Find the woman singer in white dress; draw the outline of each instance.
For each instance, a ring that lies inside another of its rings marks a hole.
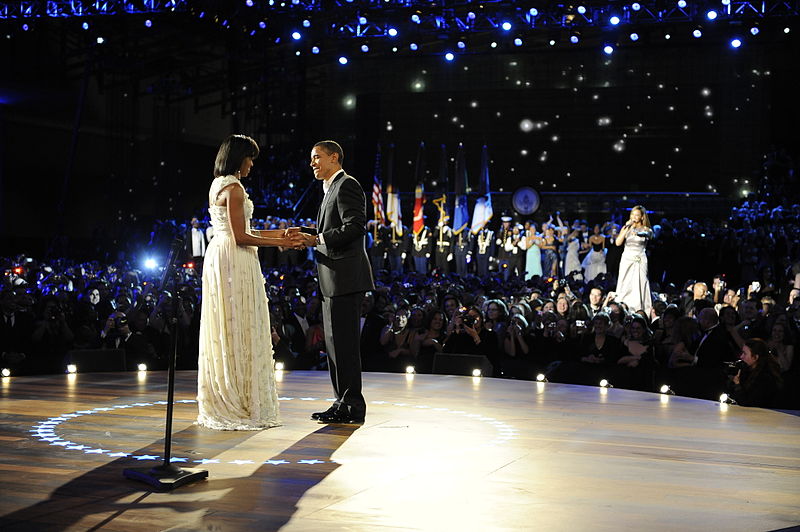
[[[652,237],[653,233],[644,207],[637,205],[631,209],[629,220],[616,237],[616,246],[625,246],[620,261],[619,273],[616,290],[616,300],[625,303],[631,312],[637,312],[643,310],[648,320],[651,312],[652,299],[648,277],[648,262],[645,250],[647,241]]]
[[[301,247],[299,234],[282,230],[257,231],[249,229],[254,207],[239,179],[248,175],[259,152],[258,146],[254,140],[244,135],[232,135],[223,142],[217,154],[214,171],[215,177],[209,190],[209,212],[215,235],[207,247],[202,278],[202,303],[199,344],[198,379],[198,425],[219,430],[258,430],[279,425],[277,392],[275,386],[271,332],[265,283],[257,255],[257,246]]]

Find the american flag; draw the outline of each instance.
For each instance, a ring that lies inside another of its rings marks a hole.
[[[372,193],[372,202],[376,221],[381,224],[385,224],[385,215],[384,206],[382,198],[382,194],[383,194],[381,181],[378,175],[374,175],[374,179]]]

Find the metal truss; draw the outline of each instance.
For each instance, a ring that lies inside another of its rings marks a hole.
[[[28,1],[0,2],[0,19],[21,19],[49,17],[53,18],[86,17],[109,15],[138,14],[146,14],[166,12],[186,11],[189,4],[188,0],[91,0],[84,1],[77,0],[26,0]]]

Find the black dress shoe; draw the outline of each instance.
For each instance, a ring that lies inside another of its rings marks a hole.
[[[330,424],[363,424],[365,420],[365,416],[355,416],[343,409],[339,409],[329,414],[323,414],[318,419],[321,423]]]
[[[337,411],[338,407],[337,405],[332,405],[330,408],[323,412],[315,412],[311,414],[311,419],[314,420],[318,420],[323,416],[329,415]]]

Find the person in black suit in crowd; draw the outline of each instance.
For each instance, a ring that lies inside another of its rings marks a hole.
[[[33,369],[32,362],[29,358],[31,353],[31,339],[34,328],[34,318],[30,313],[21,312],[16,302],[16,296],[12,289],[5,289],[0,294],[0,363],[17,373],[26,369]]]
[[[121,349],[125,350],[126,370],[135,370],[139,363],[146,363],[149,369],[161,368],[164,364],[159,361],[154,347],[141,332],[133,332],[130,328],[126,314],[118,311],[111,314],[108,318],[104,329],[101,333],[104,349]]]
[[[386,320],[376,308],[375,301],[375,295],[371,292],[367,292],[362,300],[361,315],[361,332],[360,339],[362,358],[362,363],[364,371],[378,371],[383,350],[380,344],[380,338],[381,332],[386,324]]]
[[[312,148],[310,164],[317,179],[323,182],[324,196],[319,210],[315,234],[305,234],[306,246],[315,246],[320,291],[323,297],[323,325],[327,349],[329,369],[336,400],[328,410],[312,414],[312,418],[324,423],[363,423],[366,411],[366,403],[362,393],[360,343],[360,319],[364,292],[374,289],[372,271],[365,247],[366,220],[366,198],[360,183],[342,169],[344,155],[341,146],[333,141],[327,140],[316,143]]]
[[[719,317],[714,309],[708,307],[701,310],[698,314],[698,321],[702,331],[702,335],[695,350],[695,357],[694,364],[698,367],[720,369],[724,363],[735,359],[735,353],[732,347],[734,343],[726,329],[719,324]]]
[[[208,240],[205,229],[197,217],[193,217],[190,222],[190,227],[187,229],[185,237],[185,248],[187,260],[194,263],[194,269],[198,272],[198,276],[202,276],[202,264],[208,243]]]

